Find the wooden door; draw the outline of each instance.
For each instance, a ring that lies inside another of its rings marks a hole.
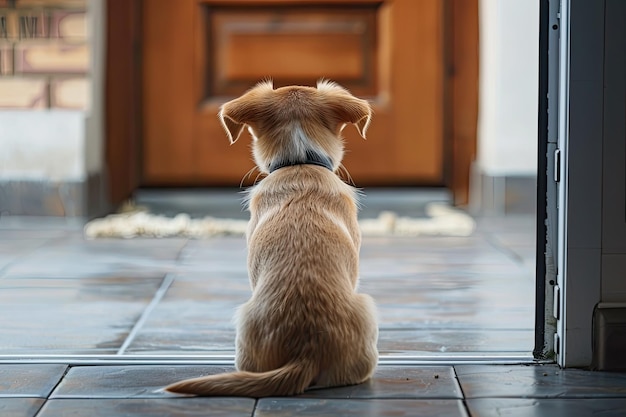
[[[215,115],[222,103],[242,93],[260,80],[271,77],[276,87],[290,84],[313,85],[321,76],[335,81],[373,103],[374,115],[366,142],[360,139],[353,128],[345,128],[347,154],[344,163],[357,185],[441,185],[443,180],[443,105],[444,95],[443,0],[303,0],[299,1],[287,0],[143,0],[143,182],[147,185],[238,185],[247,171],[254,166],[246,140],[230,145]]]

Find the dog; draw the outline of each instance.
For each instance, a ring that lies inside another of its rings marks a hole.
[[[378,360],[377,342],[378,332],[375,303],[369,295],[357,293],[360,232],[357,220],[357,191],[336,175],[344,153],[341,132],[347,124],[353,124],[364,139],[371,117],[371,108],[367,101],[355,97],[336,83],[320,79],[316,87],[290,86],[274,89],[272,81],[261,82],[240,97],[224,104],[220,109],[219,118],[231,143],[235,143],[246,126],[253,139],[253,156],[259,170],[267,175],[249,190],[246,197],[250,218],[246,235],[248,247],[248,269],[252,292],[251,298],[236,312],[236,371],[181,381],[165,388],[168,392],[205,396],[233,396],[258,397],[296,395],[308,389],[358,384],[370,379]]]

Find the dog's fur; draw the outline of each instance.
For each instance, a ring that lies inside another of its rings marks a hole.
[[[353,123],[364,138],[371,116],[370,105],[334,83],[322,79],[315,88],[295,86],[274,89],[271,82],[260,83],[242,96],[223,105],[218,115],[232,144],[236,141],[246,125],[253,138],[253,154],[259,169],[269,175],[249,191],[248,266],[253,296],[237,311],[236,364],[238,371],[182,381],[165,388],[171,392],[209,396],[239,396],[258,397],[299,394],[311,387],[325,387],[357,384],[369,379],[377,363],[378,353],[376,348],[378,333],[374,303],[370,296],[356,293],[360,240],[355,189],[342,181],[335,173],[343,157],[343,143],[339,133],[347,123]],[[332,170],[305,162],[311,153],[327,159]],[[271,173],[271,167],[278,163],[290,164]]]

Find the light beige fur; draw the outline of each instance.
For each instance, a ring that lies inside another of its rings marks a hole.
[[[378,359],[377,344],[378,331],[374,303],[370,296],[357,293],[360,233],[357,221],[356,190],[342,181],[335,173],[343,157],[343,141],[339,134],[346,124],[353,123],[364,138],[371,115],[370,105],[336,84],[322,80],[316,88],[295,86],[274,89],[271,82],[260,83],[242,96],[223,105],[218,115],[232,144],[236,141],[246,125],[253,138],[253,154],[259,169],[267,174],[273,162],[288,160],[295,163],[302,162],[307,150],[321,154],[330,159],[333,171],[317,165],[302,164],[281,168],[268,175],[249,191],[249,208],[251,215],[247,233],[249,276],[253,293],[249,301],[242,305],[236,314],[236,372],[208,376],[182,381],[165,388],[171,392],[209,396],[240,396],[257,397],[300,394],[310,387],[326,387],[356,384],[366,381],[372,375]]]

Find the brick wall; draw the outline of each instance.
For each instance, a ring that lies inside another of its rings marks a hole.
[[[0,109],[86,109],[90,101],[89,94],[89,46],[87,33],[86,0],[0,0]]]
[[[75,216],[89,216],[101,214],[108,210],[102,155],[103,143],[103,97],[90,96],[102,90],[104,66],[104,40],[105,0],[0,0],[0,221],[6,216],[16,215]]]

